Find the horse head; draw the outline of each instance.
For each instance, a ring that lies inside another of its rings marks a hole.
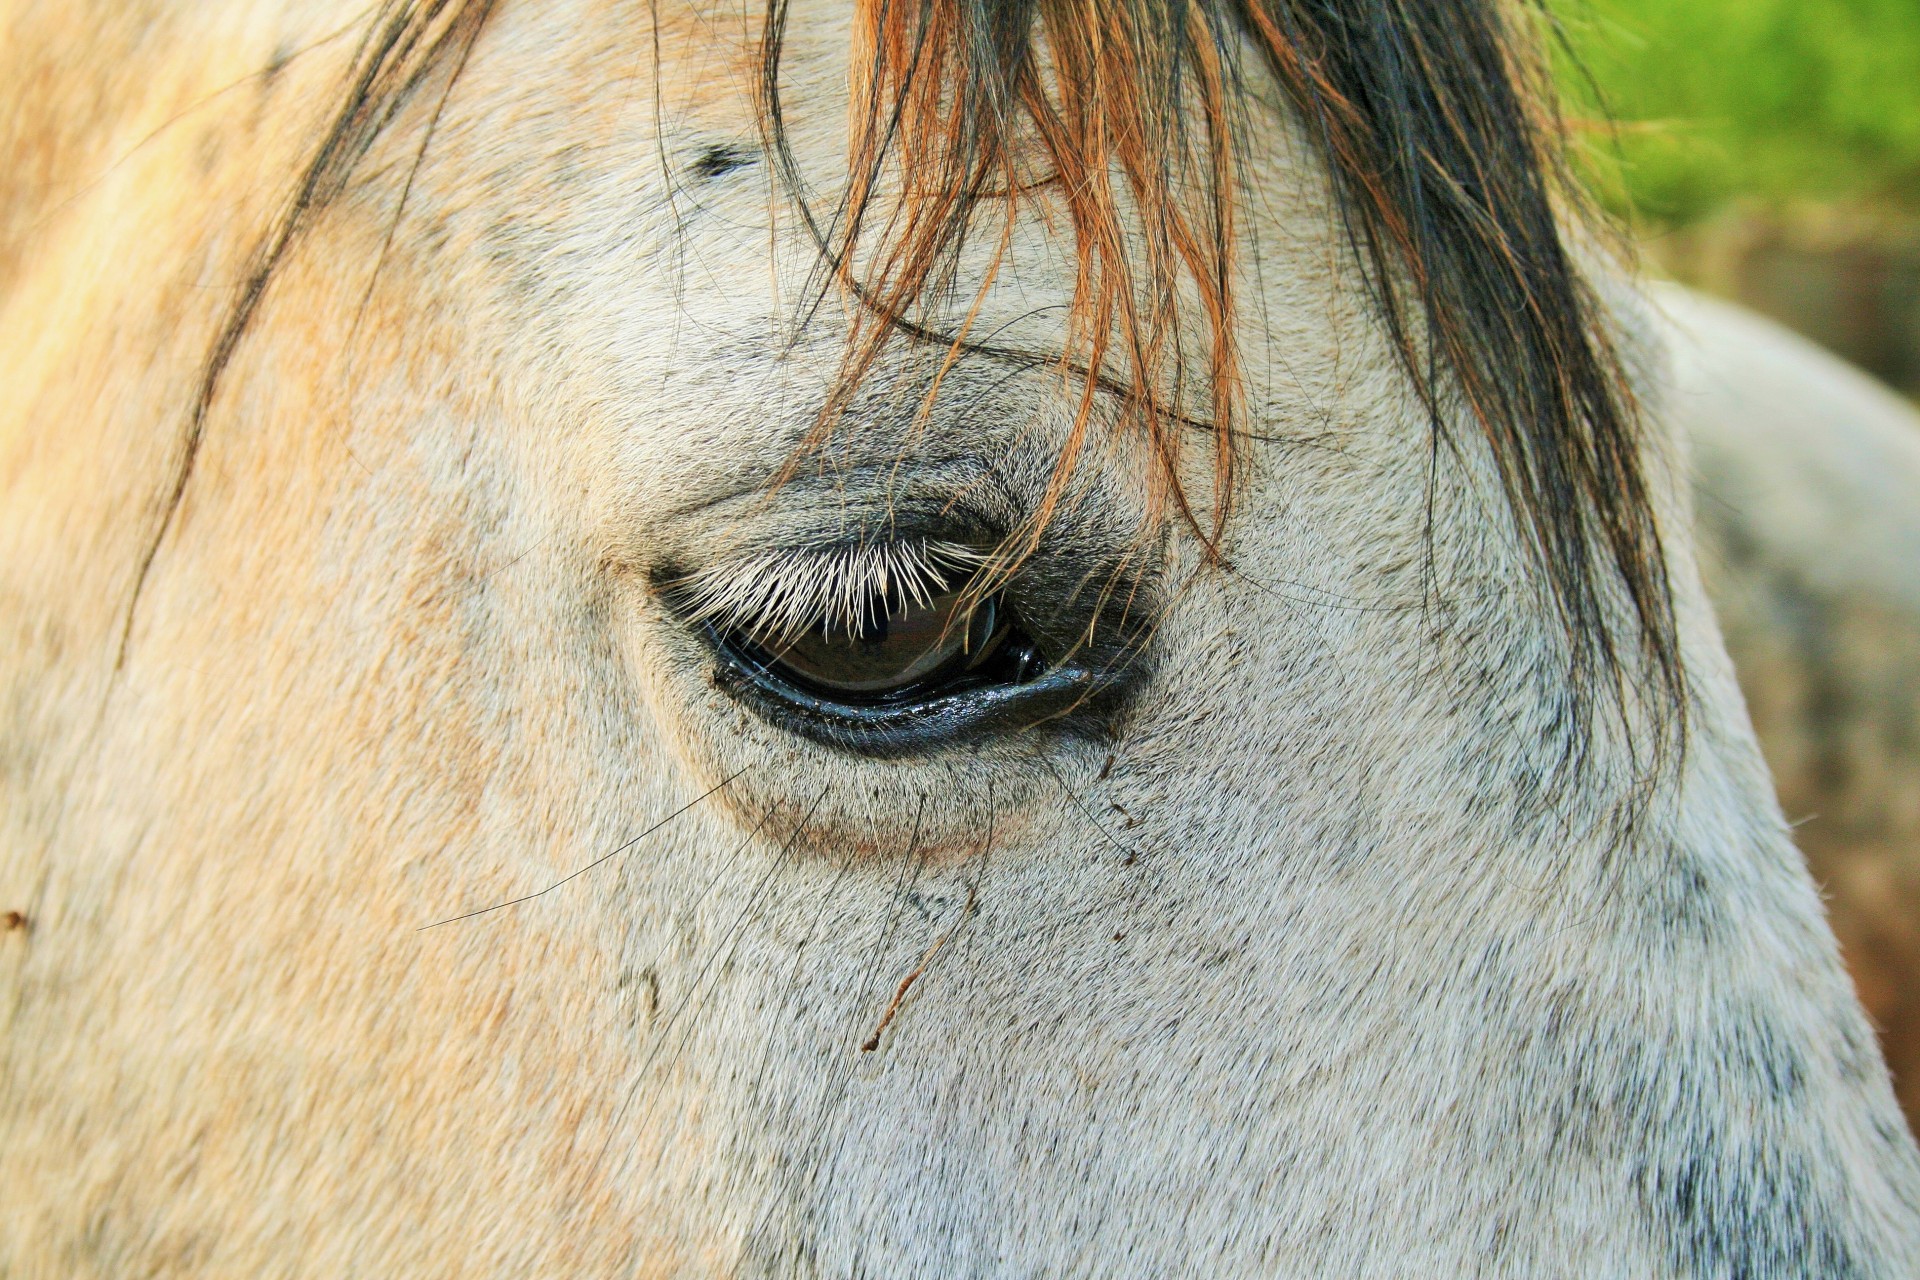
[[[1189,1275],[1896,1275],[1920,1238],[1920,1165],[1762,765],[1693,560],[1684,450],[1670,421],[1664,322],[1566,192],[1527,17],[1499,6],[1257,3],[615,5],[396,0],[357,18],[237,0],[85,32],[45,13],[18,19],[32,170],[4,195],[7,680],[7,878],[32,924],[8,936],[3,1269],[26,1274]]]

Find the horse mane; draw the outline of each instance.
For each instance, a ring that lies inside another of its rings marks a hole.
[[[856,0],[848,183],[828,210],[817,208],[788,146],[779,87],[789,0],[768,0],[761,46],[760,115],[769,155],[819,247],[824,278],[857,298],[840,378],[819,419],[830,424],[892,341],[944,343],[950,361],[971,348],[976,295],[956,333],[927,319],[954,299],[962,246],[998,236],[982,295],[1008,246],[1013,216],[1028,205],[1070,225],[1078,265],[1065,363],[1083,375],[1080,407],[1031,535],[1045,524],[1089,433],[1097,393],[1109,391],[1152,447],[1154,509],[1178,516],[1216,557],[1230,509],[1244,410],[1234,329],[1235,228],[1244,162],[1235,131],[1257,72],[1282,89],[1329,168],[1347,243],[1366,277],[1373,304],[1428,411],[1436,464],[1455,405],[1485,434],[1517,528],[1542,575],[1567,636],[1576,715],[1600,683],[1620,694],[1636,665],[1654,672],[1676,725],[1683,722],[1682,674],[1666,565],[1643,465],[1640,415],[1599,308],[1565,244],[1562,217],[1586,210],[1568,173],[1541,39],[1552,20],[1534,0]],[[424,86],[439,94],[421,149],[492,8],[493,0],[385,0],[364,37],[332,121],[264,239],[204,366],[172,492],[143,560],[122,638],[122,660],[140,587],[178,506],[219,379],[287,248],[342,187],[375,139]],[[1177,464],[1195,434],[1211,436],[1213,489],[1204,502],[1183,487]],[[1210,404],[1198,413],[1181,398],[1196,345],[1206,350]],[[1639,634],[1623,645],[1609,622],[1606,598],[1623,590]],[[1205,330],[1198,345],[1182,329],[1197,312]]]

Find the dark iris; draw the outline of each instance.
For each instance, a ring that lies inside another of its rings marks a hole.
[[[963,586],[923,601],[875,601],[857,627],[822,624],[793,639],[755,644],[735,639],[735,645],[749,651],[763,670],[807,690],[847,703],[887,703],[936,696],[958,685],[988,682],[1019,683],[1039,673],[1039,655],[1021,635],[998,598],[976,599]]]

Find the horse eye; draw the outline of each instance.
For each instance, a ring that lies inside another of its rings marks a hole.
[[[1018,637],[1003,604],[997,598],[975,599],[962,588],[942,593],[922,602],[874,600],[854,628],[824,623],[799,636],[754,646],[765,671],[810,692],[848,703],[898,702],[937,695],[956,685],[998,679],[1015,684],[1037,671],[1038,655]]]
[[[917,600],[897,589],[868,595],[864,608],[836,608],[804,629],[781,629],[736,602],[716,618],[711,604],[689,589],[667,597],[715,658],[711,685],[777,728],[836,750],[877,758],[912,756],[1050,725],[1058,732],[1106,734],[1141,672],[1129,642],[1112,638],[1120,629],[1115,621],[1097,635],[1070,600],[1028,629],[1026,610],[1049,605],[1050,593],[1029,580],[986,593],[978,578]]]

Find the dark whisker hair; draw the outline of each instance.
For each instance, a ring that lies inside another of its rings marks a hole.
[[[1568,638],[1569,675],[1581,707],[1603,683],[1621,700],[1646,670],[1684,735],[1683,680],[1666,566],[1646,477],[1640,416],[1599,304],[1575,264],[1567,227],[1593,226],[1564,165],[1562,128],[1542,53],[1553,19],[1538,0],[853,0],[852,127],[843,188],[826,202],[809,190],[789,145],[780,84],[789,0],[767,0],[758,105],[772,166],[819,248],[821,268],[802,320],[836,288],[852,300],[844,364],[815,429],[823,437],[892,342],[939,343],[947,352],[931,383],[974,345],[972,326],[1023,211],[1070,232],[1077,267],[1062,369],[1079,375],[1079,403],[1052,481],[1011,555],[1030,553],[1065,492],[1105,394],[1119,403],[1119,430],[1140,433],[1152,462],[1152,516],[1182,522],[1220,559],[1245,423],[1235,289],[1246,118],[1261,84],[1277,85],[1329,167],[1344,234],[1379,316],[1428,411],[1436,468],[1456,418],[1470,419],[1489,445],[1514,520]],[[436,73],[455,77],[491,11],[491,0],[388,0],[370,26],[335,116],[264,240],[204,368],[172,485],[140,566],[122,640],[122,660],[140,587],[178,509],[218,381],[282,258],[411,95]],[[1211,447],[1211,493],[1188,493],[1180,463],[1203,438]],[[961,291],[963,247],[985,243],[987,269],[968,297]],[[1608,597],[1623,596],[1635,635],[1618,635]],[[1189,385],[1205,385],[1206,406],[1187,405]]]

